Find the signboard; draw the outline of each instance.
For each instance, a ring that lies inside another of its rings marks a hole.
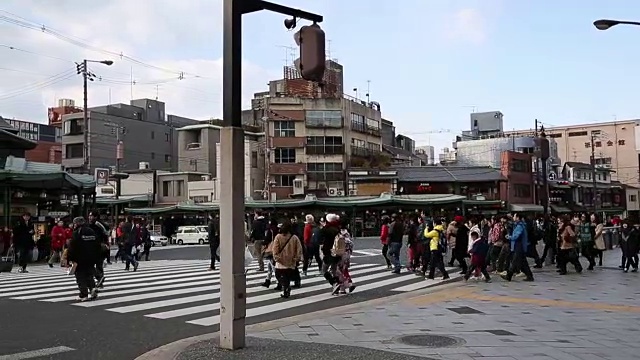
[[[96,185],[98,186],[102,186],[107,185],[109,177],[109,169],[105,168],[96,168],[95,171],[95,177]]]
[[[548,180],[553,181],[557,179],[557,176],[555,172],[550,172],[548,175]]]

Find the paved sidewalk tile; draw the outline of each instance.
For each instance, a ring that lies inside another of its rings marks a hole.
[[[612,265],[610,269],[600,268],[580,274],[558,275],[552,265],[536,273],[534,283],[522,282],[517,278],[510,283],[497,279],[488,284],[476,282],[463,283],[459,286],[386,305],[367,308],[345,314],[301,322],[281,328],[252,334],[261,338],[350,346],[433,359],[452,360],[633,360],[640,352],[640,343],[636,340],[640,334],[640,287],[640,274],[624,273],[613,268],[619,260],[616,249],[605,253],[605,265]]]

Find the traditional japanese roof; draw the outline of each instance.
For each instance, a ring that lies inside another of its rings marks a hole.
[[[403,182],[465,182],[469,183],[474,182],[505,181],[506,179],[500,172],[500,171],[490,167],[474,167],[452,166],[423,166],[419,167],[400,167],[394,168],[398,173],[398,181]]]

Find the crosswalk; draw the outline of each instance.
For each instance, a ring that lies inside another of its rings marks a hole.
[[[176,320],[199,326],[217,326],[220,321],[220,271],[207,271],[209,262],[202,260],[157,260],[142,263],[137,272],[125,272],[120,264],[110,266],[105,269],[106,281],[98,299],[88,302],[76,303],[77,289],[74,276],[67,276],[64,269],[57,267],[51,268],[44,266],[31,267],[28,274],[0,273],[0,297],[21,301],[37,301],[47,303],[61,303],[83,308],[102,310],[113,313],[137,315],[160,320]],[[302,288],[293,290],[291,298],[281,300],[279,292],[261,286],[266,274],[257,272],[257,263],[253,262],[248,268],[247,278],[246,319],[268,315],[276,315],[280,312],[320,303],[331,305],[338,297],[330,295],[330,289],[323,276],[316,273],[302,280]],[[443,280],[426,280],[406,271],[398,275],[389,272],[385,265],[367,263],[353,263],[350,272],[357,288],[354,294],[346,295],[352,303],[399,292],[413,291],[436,285]]]

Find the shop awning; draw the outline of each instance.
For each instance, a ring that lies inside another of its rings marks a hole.
[[[544,210],[543,206],[534,204],[510,204],[510,207],[511,211],[516,212],[533,212],[540,213],[544,212]]]
[[[550,207],[553,213],[571,213],[572,211],[570,208],[557,205],[551,205]]]

